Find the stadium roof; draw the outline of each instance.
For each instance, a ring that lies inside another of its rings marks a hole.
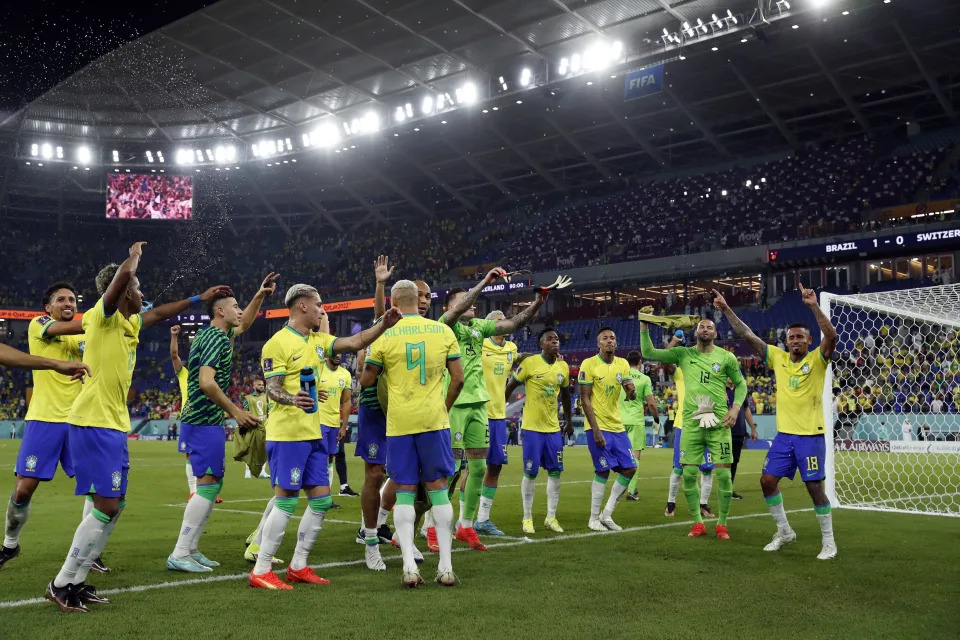
[[[355,223],[405,214],[439,215],[452,210],[487,211],[533,195],[559,193],[717,163],[862,132],[875,133],[911,122],[928,128],[956,120],[960,43],[955,2],[854,0],[392,0],[222,0],[106,54],[0,122],[0,154],[6,164],[0,184],[0,206],[8,216],[103,215],[102,182],[105,171],[148,168],[145,151],[166,153],[166,170],[172,173],[177,154],[227,146],[238,155],[228,191],[236,220],[274,221],[287,231],[317,221],[341,229]],[[624,102],[624,73],[666,62],[663,93]],[[61,164],[53,157],[44,169],[24,163],[32,147],[47,140],[68,150]],[[91,171],[75,170],[71,151],[87,144],[94,149]],[[208,175],[227,166],[205,159],[181,170]],[[338,142],[320,150],[309,135],[333,131]],[[51,174],[61,181],[59,190],[50,189]]]

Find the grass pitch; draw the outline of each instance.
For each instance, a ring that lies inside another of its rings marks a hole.
[[[338,638],[446,637],[464,634],[531,639],[634,637],[647,638],[908,638],[955,637],[960,625],[960,524],[956,518],[835,510],[834,525],[840,553],[833,562],[817,561],[821,538],[808,495],[800,481],[782,483],[783,494],[798,541],[775,554],[761,551],[775,529],[757,485],[764,452],[744,450],[737,488],[745,500],[733,502],[729,542],[686,538],[690,522],[681,498],[676,519],[663,517],[671,450],[646,450],[640,462],[640,502],[621,502],[614,516],[624,532],[595,534],[586,528],[592,467],[586,447],[567,449],[558,517],[566,533],[549,533],[542,525],[545,512],[545,474],[540,475],[534,510],[535,535],[524,537],[520,531],[520,448],[511,448],[492,517],[510,539],[484,538],[491,550],[478,553],[455,541],[454,566],[463,583],[449,590],[432,583],[437,558],[429,553],[421,571],[428,583],[415,592],[400,589],[399,551],[384,545],[388,571],[381,575],[365,570],[362,547],[353,541],[361,514],[357,498],[334,498],[343,508],[331,511],[310,562],[333,584],[326,586],[297,585],[293,591],[271,592],[248,588],[245,578],[251,567],[242,557],[244,537],[255,527],[270,492],[267,480],[244,480],[242,466],[231,462],[222,497],[201,540],[202,551],[223,565],[212,574],[190,575],[166,571],[165,560],[175,543],[187,494],[183,458],[169,442],[130,442],[132,465],[127,508],[103,556],[114,571],[87,579],[114,601],[84,614],[65,615],[41,599],[45,585],[57,572],[80,516],[81,500],[73,495],[73,482],[62,475],[39,489],[21,540],[22,554],[0,571],[0,638],[272,638],[331,636]],[[0,467],[12,470],[19,441],[0,440]],[[292,521],[277,556],[290,560],[295,542],[297,521]],[[350,448],[348,460],[351,485],[359,491],[363,469]]]

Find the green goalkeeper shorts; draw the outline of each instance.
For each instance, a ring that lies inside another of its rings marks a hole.
[[[449,413],[452,444],[453,449],[486,449],[489,445],[489,428],[487,416],[486,402],[453,405]]]
[[[733,463],[732,446],[732,434],[731,430],[722,426],[710,428],[702,428],[690,426],[682,429],[680,441],[680,464],[685,465],[701,465],[704,460],[705,449],[708,448],[712,455],[712,462],[717,465],[728,465]]]
[[[625,424],[625,428],[634,451],[641,451],[645,450],[646,430],[645,425]]]

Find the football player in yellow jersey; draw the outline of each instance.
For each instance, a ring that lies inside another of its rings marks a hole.
[[[413,589],[423,582],[418,570],[414,552],[415,500],[418,483],[424,483],[431,503],[439,548],[439,558],[436,581],[443,586],[454,586],[457,580],[452,568],[451,556],[453,512],[447,492],[447,478],[453,474],[454,462],[450,439],[450,422],[448,414],[463,386],[464,379],[458,341],[451,328],[442,323],[421,317],[418,311],[418,286],[410,280],[398,280],[391,289],[391,311],[402,312],[403,318],[371,347],[360,381],[362,388],[374,387],[381,372],[385,373],[389,399],[387,414],[387,461],[389,474],[396,486],[396,505],[394,509],[394,521],[403,559],[403,585]],[[449,373],[448,391],[443,392],[445,371]]]
[[[59,573],[47,586],[45,596],[65,612],[87,612],[86,603],[104,603],[106,599],[97,595],[94,587],[83,584],[94,560],[102,552],[125,505],[129,460],[127,438],[130,426],[127,398],[136,362],[136,351],[141,329],[185,311],[194,303],[225,294],[232,295],[229,286],[217,286],[190,298],[145,310],[139,281],[136,275],[145,242],[136,242],[129,248],[129,256],[121,265],[109,264],[97,274],[96,285],[101,297],[82,317],[82,327],[85,339],[84,362],[89,365],[92,373],[74,401],[67,419],[70,425],[69,446],[76,476],[76,495],[93,495],[93,505],[76,530],[70,550]]]
[[[787,352],[769,345],[759,338],[739,319],[720,294],[715,291],[714,305],[724,312],[734,331],[748,342],[758,356],[762,357],[775,374],[778,403],[776,416],[777,434],[764,462],[761,485],[768,507],[777,524],[777,532],[764,550],[775,551],[796,540],[796,534],[789,525],[778,486],[781,477],[793,477],[798,469],[812,499],[822,533],[822,548],[817,559],[826,560],[836,557],[837,550],[832,527],[831,505],[824,490],[826,445],[822,399],[826,372],[837,343],[837,331],[818,305],[816,293],[799,285],[803,301],[812,312],[823,335],[818,350],[810,351],[812,340],[809,328],[800,322],[788,326],[786,342]]]
[[[306,284],[295,284],[287,290],[284,300],[290,314],[288,323],[264,344],[261,362],[269,397],[277,403],[267,420],[267,451],[275,499],[259,533],[260,549],[248,583],[253,587],[280,590],[293,588],[278,578],[272,570],[273,558],[282,541],[287,524],[296,509],[300,490],[308,496],[308,507],[301,520],[294,556],[286,572],[287,582],[322,584],[328,583],[307,566],[307,556],[315,544],[331,504],[327,462],[329,453],[322,437],[318,403],[327,400],[327,391],[315,382],[326,355],[364,349],[400,319],[400,312],[393,310],[385,314],[382,322],[353,336],[338,338],[319,332],[324,314],[321,298],[316,288]],[[309,367],[314,377],[316,399],[302,387],[301,378]]]
[[[482,346],[482,363],[485,384],[490,397],[486,407],[489,427],[489,445],[486,463],[486,470],[481,491],[475,529],[479,534],[504,535],[490,520],[490,513],[497,489],[502,466],[508,463],[505,388],[513,367],[519,365],[528,354],[519,354],[516,344],[508,340],[503,336],[494,336],[486,339]],[[503,311],[495,310],[486,315],[486,320],[496,322],[505,318]],[[465,488],[466,477],[460,486]]]
[[[612,514],[617,504],[626,491],[636,471],[637,464],[632,445],[624,427],[619,404],[621,389],[625,392],[628,400],[636,400],[636,389],[630,374],[630,366],[626,360],[616,356],[617,341],[614,329],[602,326],[597,333],[598,354],[587,359],[581,365],[578,381],[585,419],[591,430],[591,435],[587,435],[587,444],[593,461],[596,474],[591,486],[591,507],[588,527],[593,531],[622,530],[612,519]],[[618,479],[602,512],[600,508],[611,469],[619,473]]]
[[[34,375],[33,393],[26,416],[26,424],[15,468],[16,484],[7,506],[3,545],[0,549],[0,567],[20,553],[19,537],[28,519],[30,502],[41,481],[49,481],[54,477],[58,463],[69,477],[73,477],[74,473],[69,451],[67,415],[74,399],[81,388],[81,380],[61,374],[67,371],[82,369],[83,335],[77,335],[81,330],[78,321],[74,320],[77,302],[76,292],[71,284],[59,281],[46,290],[43,300],[45,314],[31,320],[28,329],[29,350],[32,357],[20,363],[21,368],[31,361],[39,362],[43,360],[62,362],[59,370],[38,370]],[[4,349],[4,354],[20,358],[22,354],[13,349]],[[10,366],[17,366],[16,360],[2,363]]]
[[[559,337],[555,329],[549,327],[540,332],[538,339],[541,350],[539,356],[528,357],[509,380],[505,392],[505,400],[509,399],[520,384],[525,384],[526,398],[522,415],[524,474],[521,484],[523,511],[522,529],[524,533],[534,533],[532,510],[535,487],[535,479],[541,467],[548,471],[547,490],[547,514],[544,525],[556,532],[564,532],[556,517],[560,488],[560,477],[563,470],[563,434],[569,435],[573,433],[568,364],[559,358]],[[563,408],[564,418],[562,422],[558,419],[557,403],[558,396]]]
[[[340,366],[341,359],[339,354],[328,354],[318,372],[317,386],[327,389],[327,399],[319,407],[322,435],[326,447],[329,452],[328,478],[332,485],[334,460],[338,457],[343,461],[343,440],[346,435],[351,404],[351,394],[352,376],[348,370]],[[347,486],[345,465],[337,470],[342,488]]]

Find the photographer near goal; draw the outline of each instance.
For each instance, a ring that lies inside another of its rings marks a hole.
[[[825,429],[822,406],[824,380],[837,343],[837,331],[818,305],[816,292],[800,286],[802,300],[812,312],[823,335],[818,350],[809,351],[812,340],[809,328],[804,323],[795,323],[788,326],[786,342],[787,352],[767,344],[753,333],[736,315],[719,292],[714,289],[714,305],[725,314],[736,334],[747,341],[753,350],[774,372],[778,402],[776,417],[777,433],[763,466],[761,485],[767,505],[777,524],[777,530],[771,542],[764,547],[764,551],[775,551],[796,540],[796,534],[789,525],[778,485],[782,477],[793,478],[798,468],[813,502],[822,533],[822,549],[817,558],[823,560],[833,559],[838,553],[833,535],[831,505],[824,489],[826,453]]]

